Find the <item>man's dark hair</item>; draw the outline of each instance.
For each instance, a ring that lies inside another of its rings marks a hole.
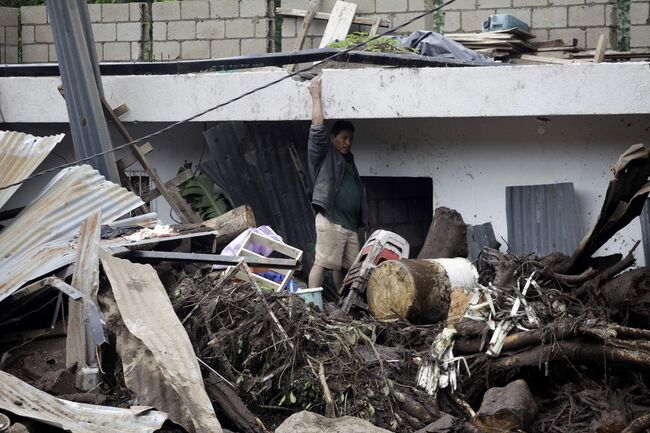
[[[349,131],[353,133],[354,133],[354,126],[351,122],[344,120],[339,120],[334,123],[334,124],[331,130],[331,134],[335,136],[338,136],[340,132],[345,131]]]

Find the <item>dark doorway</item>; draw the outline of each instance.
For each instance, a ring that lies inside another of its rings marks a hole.
[[[370,223],[370,233],[375,230],[382,229],[394,232],[405,238],[410,243],[410,258],[416,257],[422,247],[432,220],[433,208],[433,186],[431,178],[421,177],[363,177],[368,200]]]

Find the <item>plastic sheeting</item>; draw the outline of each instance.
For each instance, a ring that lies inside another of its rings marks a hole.
[[[491,62],[492,60],[475,51],[467,48],[461,44],[442,35],[431,31],[423,31],[419,30],[406,37],[401,40],[405,47],[416,49],[419,54],[441,59],[455,59],[467,62]]]

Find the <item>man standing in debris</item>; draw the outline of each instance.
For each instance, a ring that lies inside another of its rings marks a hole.
[[[358,231],[360,227],[367,227],[367,207],[364,189],[351,152],[355,127],[349,121],[336,121],[328,135],[325,124],[321,101],[321,76],[316,76],[308,86],[312,99],[312,121],[308,144],[308,154],[309,172],[314,186],[312,205],[317,212],[316,221],[317,240],[315,261],[309,276],[309,287],[318,287],[322,285],[325,269],[332,270],[337,290],[340,290],[343,277],[342,268],[349,269],[360,249],[359,244]]]

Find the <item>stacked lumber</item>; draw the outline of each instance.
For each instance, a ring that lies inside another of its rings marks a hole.
[[[511,28],[497,31],[476,33],[453,33],[445,34],[446,37],[460,43],[466,47],[479,52],[496,59],[505,59],[517,54],[534,52],[538,49],[529,40],[534,38],[535,36],[518,28]]]

